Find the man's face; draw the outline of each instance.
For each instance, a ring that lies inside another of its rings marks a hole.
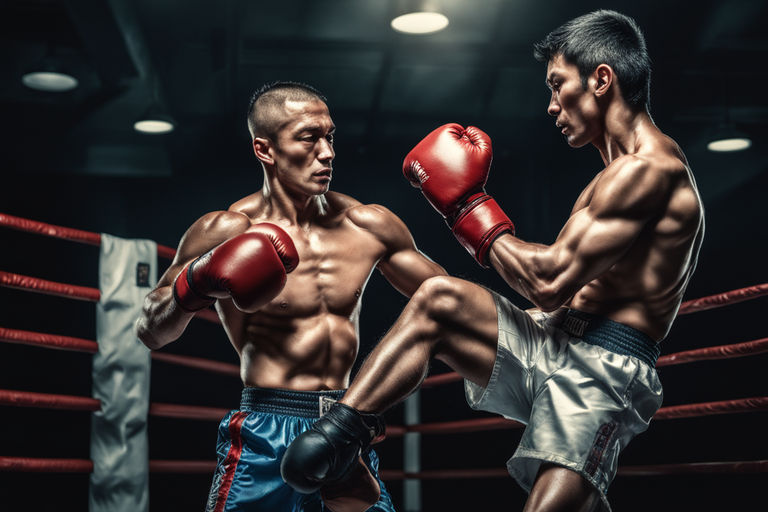
[[[285,118],[277,132],[273,147],[273,156],[279,181],[289,190],[304,195],[319,195],[328,191],[332,172],[332,161],[335,155],[333,147],[333,137],[335,129],[326,104],[318,99],[310,101],[286,101],[284,106]]]
[[[588,79],[587,90],[583,88],[579,71],[577,66],[566,61],[562,55],[557,55],[548,62],[546,84],[551,90],[551,97],[547,112],[556,119],[556,126],[566,138],[568,144],[572,147],[581,147],[595,139],[599,134],[599,125],[597,121],[599,114],[599,109],[593,92],[595,85],[593,78]]]

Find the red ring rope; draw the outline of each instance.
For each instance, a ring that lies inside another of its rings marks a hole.
[[[88,301],[97,302],[101,299],[99,290],[95,288],[59,283],[7,272],[0,271],[0,286],[24,290],[30,290],[45,294]]]
[[[768,410],[768,397],[756,397],[740,399],[663,407],[659,409],[652,419],[657,420],[673,419],[704,416],[761,411]],[[402,432],[443,433],[447,434],[523,427],[521,423],[501,417],[493,417],[477,419],[398,426],[397,430],[390,431],[391,426],[387,426],[387,437],[396,437]]]
[[[758,460],[754,461],[716,462],[670,464],[658,465],[618,467],[617,475],[622,476],[647,476],[681,474],[702,474],[763,473],[768,472],[768,460]],[[453,479],[476,478],[508,477],[510,473],[504,468],[484,468],[482,469],[462,469],[430,470],[418,472],[407,472],[396,470],[380,470],[380,476],[385,480],[422,479]]]
[[[719,307],[749,300],[766,295],[768,294],[768,283],[765,283],[740,289],[733,290],[709,296],[691,300],[682,303],[678,313],[680,315],[703,311]]]
[[[716,360],[748,356],[768,352],[768,337],[756,340],[733,344],[709,347],[679,352],[659,357],[656,364],[657,367],[669,366],[705,360]],[[464,380],[457,372],[448,372],[426,378],[421,385],[422,389]]]
[[[0,226],[3,226],[22,231],[93,245],[100,246],[101,242],[101,238],[100,234],[76,229],[53,225],[0,213]],[[165,246],[157,245],[157,251],[159,256],[170,259],[174,257],[176,251],[172,248]]]
[[[54,349],[94,353],[98,353],[98,344],[94,341],[79,338],[12,329],[0,327],[0,341],[5,342],[39,346]]]
[[[220,408],[200,406],[179,405],[175,404],[155,403],[151,403],[149,409],[149,415],[152,416],[174,418],[191,419],[219,421],[231,410],[226,408]]]
[[[679,352],[663,356],[658,359],[656,366],[658,367],[675,365],[705,360],[715,360],[740,357],[768,352],[768,337],[756,340],[740,343],[710,347]]]
[[[0,405],[14,406],[19,407],[32,407],[56,409],[76,410],[97,411],[101,409],[101,402],[93,398],[76,396],[53,394],[47,394],[31,392],[0,389]]]
[[[151,356],[153,360],[173,364],[199,369],[206,371],[238,377],[240,377],[240,369],[237,365],[201,358],[189,356],[185,356],[156,351],[152,351]]]
[[[51,473],[62,472],[89,473],[93,472],[93,465],[92,461],[83,459],[54,459],[0,456],[0,471],[21,472],[42,472]]]

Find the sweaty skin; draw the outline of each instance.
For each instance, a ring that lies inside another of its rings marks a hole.
[[[280,294],[256,312],[244,313],[236,308],[230,298],[216,301],[216,308],[230,342],[240,356],[243,385],[304,391],[343,389],[348,387],[350,372],[359,350],[359,321],[363,292],[373,270],[377,269],[401,293],[411,296],[425,279],[446,274],[444,270],[418,250],[408,229],[399,218],[383,206],[362,204],[349,196],[329,191],[332,172],[334,126],[324,101],[285,101],[280,125],[274,138],[254,137],[253,147],[266,172],[263,189],[235,202],[228,210],[208,213],[196,221],[182,237],[174,260],[145,301],[142,314],[136,324],[138,337],[151,349],[157,349],[179,338],[194,314],[180,309],[173,298],[172,284],[179,272],[194,259],[257,223],[268,222],[278,225],[290,235],[297,249],[300,261],[298,267],[288,275],[286,285]],[[378,499],[378,484],[361,463],[346,485],[349,492],[345,497],[334,490],[323,498],[333,511],[363,510]]]
[[[509,285],[546,312],[568,303],[571,308],[602,315],[641,330],[657,341],[665,337],[670,329],[695,266],[704,231],[703,207],[688,163],[678,145],[658,129],[647,114],[636,115],[628,124],[626,111],[616,108],[606,111],[604,132],[591,116],[596,115],[595,97],[583,92],[577,68],[559,56],[549,63],[547,82],[553,90],[548,110],[572,147],[578,147],[590,142],[598,148],[606,166],[581,193],[568,220],[553,244],[548,246],[525,242],[508,235],[500,237],[491,249],[491,263]],[[597,92],[614,78],[609,67],[602,64],[589,79]]]
[[[592,144],[599,150],[606,167],[596,175],[579,196],[566,223],[552,245],[526,242],[507,233],[497,238],[490,249],[491,265],[515,291],[527,298],[540,310],[562,314],[569,307],[604,316],[638,329],[658,342],[668,333],[694,270],[704,233],[704,217],[702,203],[686,159],[677,144],[658,129],[645,109],[633,111],[621,97],[620,84],[611,67],[602,63],[589,75],[584,89],[578,68],[558,55],[548,63],[547,82],[552,91],[548,111],[572,148]],[[381,413],[413,392],[426,376],[431,358],[439,359],[470,381],[486,388],[494,366],[498,338],[496,305],[489,291],[468,281],[447,277],[427,279],[411,299],[399,318],[366,360],[341,402],[360,411]],[[597,492],[577,472],[547,462],[540,469],[523,512],[546,510],[594,510],[601,502]]]

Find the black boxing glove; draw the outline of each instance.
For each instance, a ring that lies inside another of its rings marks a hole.
[[[351,407],[337,402],[307,431],[299,435],[288,447],[282,459],[280,468],[283,480],[298,492],[308,494],[318,491],[323,485],[342,479],[350,470],[356,462],[362,451],[368,447],[374,439],[384,434],[385,426],[381,416],[374,414],[364,414]]]

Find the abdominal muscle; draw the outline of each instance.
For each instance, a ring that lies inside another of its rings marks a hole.
[[[220,308],[230,340],[241,357],[241,377],[245,386],[287,389],[305,391],[339,389],[344,389],[348,386],[351,369],[358,352],[358,314],[353,314],[351,318],[324,311],[306,317],[294,317],[257,313],[249,315],[227,308]]]

